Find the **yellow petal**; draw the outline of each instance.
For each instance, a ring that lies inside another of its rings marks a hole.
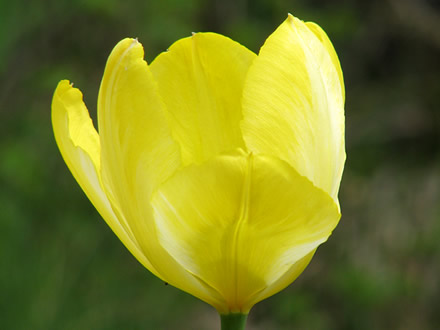
[[[148,189],[153,190],[158,184],[166,179],[180,164],[179,147],[171,137],[170,131],[164,115],[163,104],[158,94],[157,87],[147,64],[143,58],[144,54],[142,46],[136,39],[123,39],[113,50],[108,60],[101,85],[98,101],[98,120],[102,152],[102,164],[104,177],[115,194],[120,189],[119,195],[128,194],[127,198],[130,200],[132,193],[130,185],[135,185],[138,180],[138,175],[146,175]],[[129,185],[123,185],[126,181]]]
[[[290,284],[301,274],[310,262],[313,256],[317,249],[315,249],[309,253],[290,266],[290,268],[281,276],[279,278],[257,294],[253,299],[256,303],[257,302],[261,301],[271,296],[287,287]]]
[[[100,146],[99,137],[90,118],[88,111],[82,99],[82,95],[80,91],[72,86],[67,80],[63,80],[59,84],[54,94],[52,106],[52,120],[54,132],[57,144],[65,161],[73,175],[87,196],[110,227],[123,243],[140,262],[146,267],[155,272],[155,270],[140,250],[130,230],[117,218],[109,201],[101,185],[100,168]]]
[[[173,135],[182,147],[183,165],[206,160],[222,152],[244,146],[239,124],[242,118],[241,105],[241,98],[244,81],[249,65],[255,57],[254,53],[228,38],[214,33],[197,33],[191,37],[180,40],[173,44],[168,51],[161,54],[151,63],[151,69],[158,83],[161,96],[165,103]]]
[[[323,35],[318,33],[320,39],[309,28],[301,21],[289,15],[285,22],[268,38],[249,70],[243,94],[243,116],[242,131],[247,148],[251,151],[274,155],[288,162],[301,174],[305,176],[317,186],[325,191],[336,201],[345,158],[344,135],[344,104],[342,84],[342,77],[335,64],[334,54],[330,52]]]
[[[303,270],[317,246],[326,240],[336,225],[340,216],[337,206],[328,194],[317,188],[308,180],[300,175],[285,162],[269,156],[246,154],[242,151],[217,157],[203,164],[186,167],[161,186],[153,197],[153,202],[160,241],[170,254],[189,271],[215,289],[224,297],[227,306],[216,306],[220,313],[238,312],[245,313],[259,300],[282,289]]]
[[[107,63],[99,94],[98,105],[98,115],[102,153],[101,154],[102,174],[105,191],[111,200],[115,200],[120,207],[117,213],[122,214],[129,226],[141,249],[161,278],[173,285],[191,293],[206,301],[216,299],[215,293],[181,267],[161,246],[158,241],[150,201],[151,194],[159,184],[167,179],[180,165],[179,147],[172,137],[164,113],[164,106],[157,91],[157,87],[149,68],[143,58],[144,54],[142,46],[136,39],[125,39],[120,42],[111,53]]]
[[[322,43],[329,55],[337,72],[339,78],[339,82],[340,82],[343,101],[345,101],[345,89],[343,75],[339,60],[335,50],[332,44],[324,30],[320,26],[313,22],[305,22],[306,26],[311,30]]]

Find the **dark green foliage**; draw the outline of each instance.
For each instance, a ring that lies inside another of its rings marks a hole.
[[[255,306],[248,322],[248,329],[438,329],[440,325],[440,243],[440,18],[440,10],[434,1],[387,1],[223,0],[169,0],[163,1],[65,0],[23,1],[0,1],[0,329],[219,329],[219,319],[210,307],[170,286],[166,286],[141,266],[122,245],[94,209],[68,171],[55,144],[50,121],[50,108],[52,93],[60,79],[68,78],[82,90],[92,117],[96,119],[96,98],[105,62],[113,46],[124,37],[138,37],[144,46],[148,62],[179,38],[190,35],[192,31],[212,31],[227,35],[256,52],[270,33],[284,20],[288,12],[305,20],[315,21],[327,31],[340,57],[346,84],[346,136],[348,157],[340,193],[343,216],[340,224],[298,281],[279,294]]]

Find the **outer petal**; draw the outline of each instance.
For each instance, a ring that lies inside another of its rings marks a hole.
[[[250,64],[256,55],[244,47],[226,37],[212,33],[197,33],[191,37],[179,40],[170,47],[169,51],[163,53],[156,58],[151,65],[151,70],[158,83],[160,93],[168,111],[168,116],[174,136],[181,146],[184,165],[209,159],[213,155],[239,147],[244,148],[239,122],[242,118],[241,105],[241,99],[244,81]]]
[[[314,28],[313,32],[301,21],[289,15],[286,21],[269,37],[249,70],[243,96],[243,109],[244,119],[242,125],[244,139],[249,150],[274,155],[288,162],[301,174],[307,177],[317,186],[331,195],[336,202],[345,159],[344,140],[344,100],[340,70],[335,65],[335,54],[329,51],[329,46],[321,33]]]
[[[309,253],[305,256],[290,266],[290,268],[281,276],[279,278],[257,294],[253,299],[255,303],[263,300],[277,293],[285,288],[295,280],[304,270],[310,262],[313,256],[316,251],[316,248]]]
[[[112,52],[107,63],[99,94],[98,107],[98,115],[102,150],[101,157],[101,170],[106,193],[122,207],[114,211],[123,217],[132,231],[142,250],[160,277],[171,284],[210,302],[216,299],[215,293],[201,283],[178,264],[161,246],[158,241],[150,201],[151,195],[158,185],[169,177],[180,165],[180,158],[178,145],[172,138],[164,113],[163,104],[159,96],[155,82],[147,64],[143,59],[143,48],[137,40],[125,39],[118,44]]]
[[[140,250],[134,237],[130,229],[124,226],[116,216],[108,199],[101,185],[100,168],[100,146],[99,137],[93,125],[82,99],[82,95],[80,91],[72,86],[67,80],[63,80],[59,84],[54,94],[52,106],[52,120],[56,141],[63,157],[73,175],[87,196],[107,223],[118,237],[131,252],[145,267],[150,268],[155,273],[154,269]]]
[[[305,22],[306,26],[312,31],[321,42],[330,56],[332,62],[337,72],[339,80],[341,87],[342,97],[345,102],[345,89],[343,75],[339,60],[335,50],[332,44],[324,30],[320,26],[313,22]]]
[[[259,300],[282,289],[302,271],[316,248],[327,239],[340,217],[337,206],[329,196],[295,171],[287,163],[268,156],[245,154],[242,152],[218,157],[199,166],[191,166],[182,170],[161,186],[153,198],[153,202],[161,243],[184,267],[222,294],[226,302],[227,309],[217,307],[221,313],[236,312],[247,312]]]
[[[105,181],[109,186],[114,194],[124,195],[130,200],[133,193],[132,187],[138,180],[138,175],[145,175],[148,181],[139,184],[146,185],[150,191],[167,178],[180,164],[179,147],[172,138],[164,113],[163,104],[157,92],[157,87],[147,64],[143,59],[144,52],[141,44],[137,40],[128,38],[121,41],[113,50],[108,60],[101,85],[98,102],[98,120],[102,150],[102,170]]]

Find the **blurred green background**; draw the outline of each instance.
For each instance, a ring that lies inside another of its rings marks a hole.
[[[248,329],[440,329],[440,2],[423,0],[326,1],[322,0],[216,0],[168,0],[158,1],[78,0],[0,1],[0,329],[219,329],[218,317],[211,307],[155,278],[130,255],[94,209],[68,171],[55,144],[50,121],[50,107],[53,90],[60,79],[67,78],[82,90],[92,117],[96,119],[96,99],[105,62],[113,46],[125,36],[138,37],[144,46],[148,62],[179,38],[186,37],[193,31],[213,31],[227,35],[256,52],[270,33],[291,13],[300,18],[317,22],[327,31],[339,55],[345,77],[347,162],[340,193],[343,214],[340,224],[326,244],[319,249],[311,264],[295,283],[280,293],[255,306],[251,313]]]

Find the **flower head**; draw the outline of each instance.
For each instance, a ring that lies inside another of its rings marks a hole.
[[[286,287],[303,271],[319,245],[325,242],[339,221],[340,213],[337,196],[345,159],[344,136],[344,86],[338,58],[326,34],[316,24],[303,22],[290,15],[265,42],[258,55],[226,37],[212,33],[198,33],[178,41],[148,65],[143,58],[143,48],[137,40],[125,39],[118,43],[108,59],[98,98],[98,135],[82,100],[82,94],[67,81],[60,81],[53,98],[52,117],[56,141],[69,168],[88,197],[117,236],[144,266],[161,279],[211,304],[221,313],[247,313],[254,304]]]

